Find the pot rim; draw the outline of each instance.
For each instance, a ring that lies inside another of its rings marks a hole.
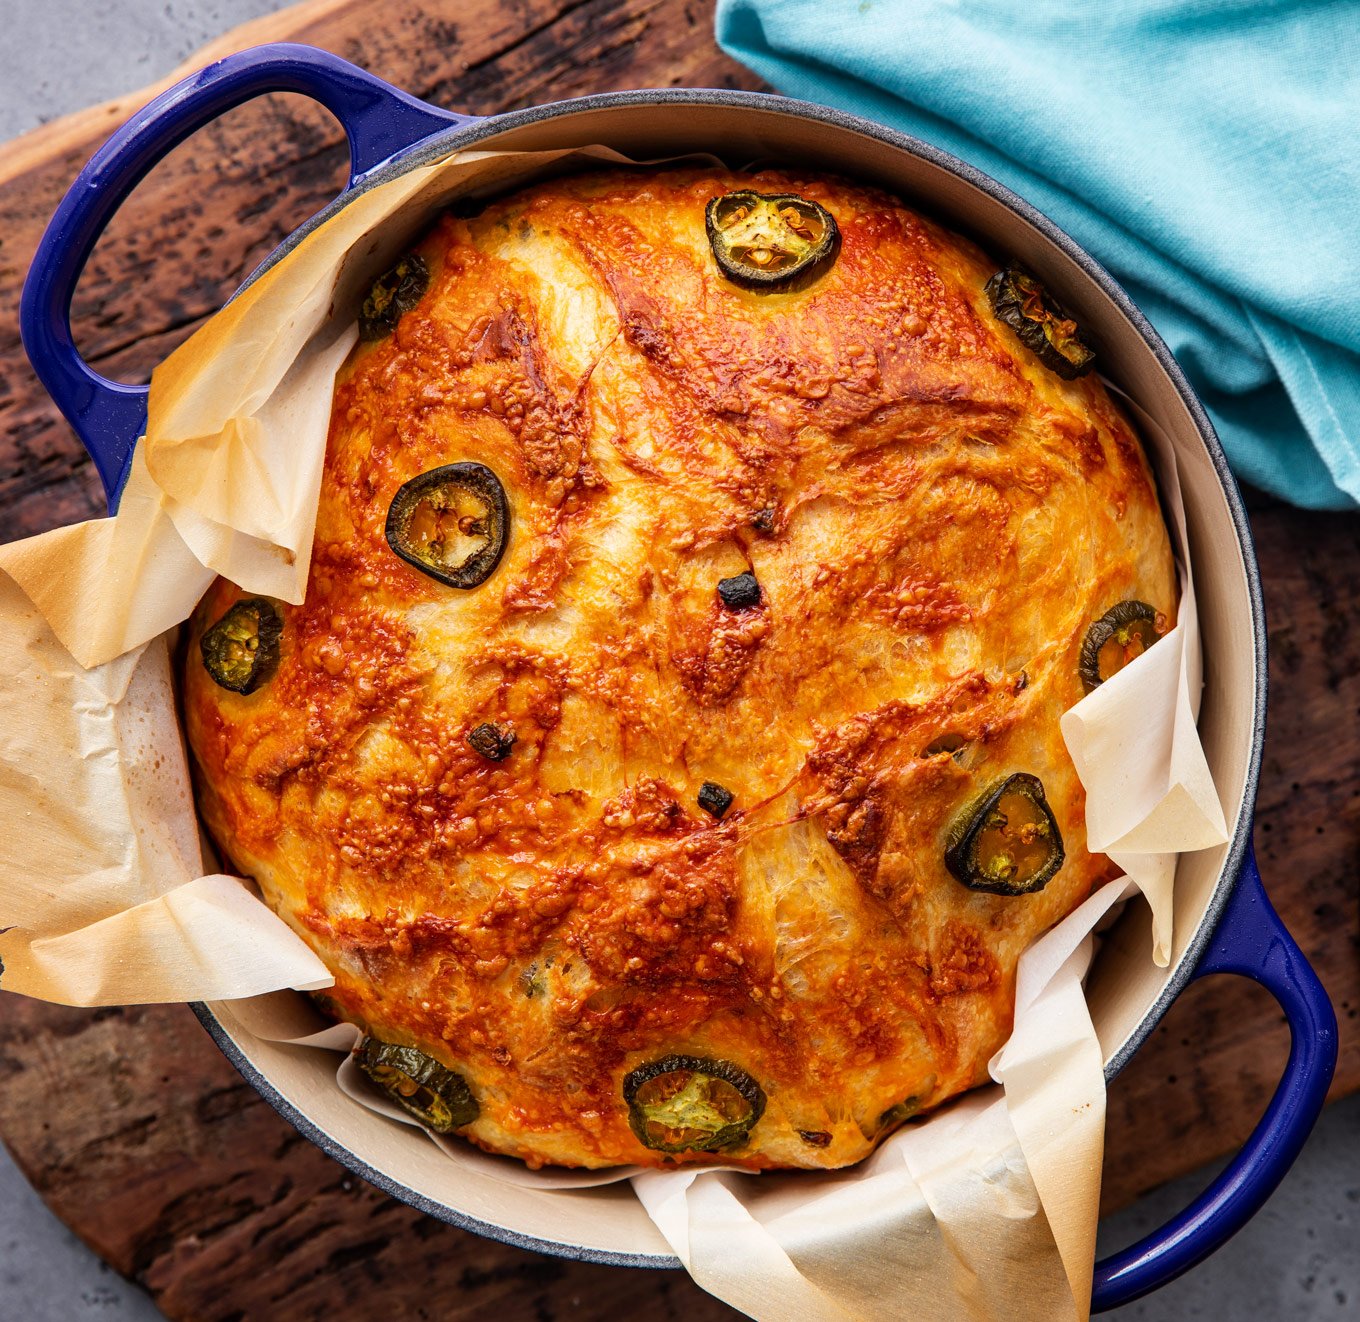
[[[1143,340],[1186,408],[1217,475],[1237,539],[1248,590],[1254,648],[1255,701],[1241,806],[1210,901],[1160,994],[1104,1068],[1106,1083],[1113,1081],[1189,983],[1236,887],[1250,843],[1264,738],[1267,689],[1266,637],[1262,588],[1246,511],[1236,482],[1210,419],[1167,345],[1112,275],[1061,228],[1013,191],[970,164],[922,140],[845,111],[769,93],[720,89],[665,88],[603,93],[458,122],[417,142],[357,179],[326,206],[289,234],[240,285],[243,291],[358,195],[448,154],[451,149],[474,147],[509,131],[578,114],[656,105],[711,106],[820,122],[874,140],[924,160],[971,184],[1033,227],[1077,265],[1110,300]],[[246,1057],[206,1002],[190,1006],[225,1057],[277,1112],[327,1154],[386,1193],[438,1219],[507,1244],[560,1257],[616,1266],[670,1268],[683,1266],[674,1255],[624,1253],[545,1240],[477,1219],[429,1198],[369,1165],[296,1109]]]

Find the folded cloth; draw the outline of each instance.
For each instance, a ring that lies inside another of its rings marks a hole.
[[[1313,508],[1354,508],[1360,501],[1360,6],[1353,0],[1106,0],[1088,5],[1040,0],[719,0],[715,25],[722,48],[788,95],[831,104],[898,128],[969,161],[1039,207],[1113,273],[1164,338],[1207,407],[1238,476],[1293,503]]]

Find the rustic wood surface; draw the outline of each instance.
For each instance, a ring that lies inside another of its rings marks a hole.
[[[47,1203],[117,1270],[145,1284],[171,1319],[460,1318],[715,1318],[735,1315],[678,1274],[629,1271],[564,1262],[487,1242],[415,1213],[357,1180],[302,1139],[241,1081],[183,1006],[78,1011],[0,997],[0,1134]],[[1271,621],[1271,710],[1256,834],[1261,863],[1273,899],[1326,982],[1341,1018],[1341,1058],[1334,1095],[1360,1089],[1360,945],[1356,720],[1360,701],[1360,517],[1306,514],[1258,499],[1251,510]],[[176,152],[138,189],[96,251],[76,298],[75,335],[91,364],[116,379],[145,382],[153,365],[215,310],[262,257],[343,183],[344,155],[336,123],[300,97],[271,97],[235,111]],[[185,67],[267,40],[301,40],[333,50],[438,104],[482,114],[600,90],[663,85],[758,87],[757,81],[714,48],[710,5],[699,0],[438,0],[316,0],[236,29]],[[1222,978],[1191,988],[1111,1090],[1105,1183],[1107,1209],[1227,1151],[1244,1139],[1264,1107],[1284,1059],[1288,1033],[1274,1001],[1242,979]],[[43,226],[72,178],[97,145],[160,86],[53,123],[0,150],[0,538],[8,540],[102,512],[95,470],[29,370],[16,330],[19,289]]]

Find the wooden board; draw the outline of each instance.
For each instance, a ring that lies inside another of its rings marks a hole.
[[[303,1140],[241,1081],[184,1007],[74,1010],[0,997],[0,1133],[47,1203],[116,1269],[146,1284],[171,1319],[442,1318],[715,1318],[735,1315],[679,1275],[575,1265],[498,1245],[421,1216],[370,1189]],[[1360,517],[1307,515],[1260,499],[1252,512],[1271,622],[1273,691],[1256,838],[1271,895],[1328,984],[1343,1023],[1336,1094],[1360,1089],[1360,927],[1355,843],[1360,825],[1355,727],[1360,698]],[[292,227],[330,198],[344,180],[344,153],[336,124],[300,97],[273,97],[237,110],[181,148],[140,187],[99,246],[77,294],[76,337],[91,362],[104,374],[135,382],[209,315]],[[698,0],[437,0],[419,6],[385,0],[315,0],[240,28],[189,62],[187,68],[264,40],[302,40],[326,47],[446,107],[485,113],[596,91],[663,85],[759,86],[713,46],[711,6]],[[1274,1002],[1242,980],[1221,978],[1191,989],[1111,1090],[1104,1201],[1109,1208],[1231,1149],[1255,1124],[1284,1060],[1288,1036]],[[0,537],[11,539],[102,512],[99,483],[82,450],[29,371],[15,324],[20,283],[45,222],[84,160],[157,87],[54,123],[0,150]]]

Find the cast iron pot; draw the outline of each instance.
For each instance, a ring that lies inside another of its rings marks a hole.
[[[1108,1309],[1157,1288],[1209,1255],[1254,1216],[1291,1165],[1320,1112],[1336,1059],[1336,1018],[1321,984],[1266,898],[1250,846],[1265,715],[1266,637],[1256,562],[1239,493],[1208,419],[1166,346],[1113,279],[1067,235],[1020,198],[974,168],[918,140],[848,114],[768,95],[714,90],[656,90],[600,95],[484,118],[454,114],[421,102],[333,55],[301,45],[271,45],[233,55],[184,80],[146,106],[93,157],[60,205],[39,246],[21,298],[22,337],[35,370],[89,451],[115,509],[136,440],[145,428],[147,390],[105,380],[82,361],[72,342],[68,315],[78,276],[106,222],[140,179],[179,142],[228,109],[263,93],[292,92],[312,96],[340,119],[349,140],[352,178],[340,197],[281,244],[252,280],[360,192],[459,148],[541,150],[604,143],[641,160],[708,150],[733,163],[777,157],[878,183],[977,239],[994,254],[1012,256],[1036,271],[1092,334],[1108,374],[1173,438],[1184,493],[1204,644],[1205,687],[1199,728],[1232,833],[1228,845],[1182,856],[1176,880],[1174,950],[1169,969],[1156,969],[1147,956],[1147,914],[1131,909],[1106,939],[1089,981],[1089,1001],[1112,1080],[1189,982],[1212,973],[1237,973],[1257,981],[1277,998],[1291,1025],[1291,1050],[1282,1080],[1255,1132],[1219,1178],[1179,1216],[1134,1246],[1096,1264],[1092,1309]],[[626,1185],[587,1190],[528,1190],[432,1161],[423,1134],[376,1122],[340,1094],[317,1057],[262,1041],[244,1030],[230,1002],[194,1007],[221,1050],[277,1110],[333,1157],[394,1196],[443,1220],[507,1242],[562,1256],[630,1266],[679,1266]]]

